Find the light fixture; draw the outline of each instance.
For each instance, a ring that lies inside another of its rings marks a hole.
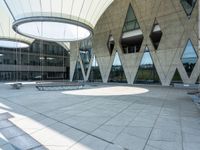
[[[30,37],[44,40],[60,42],[67,41],[76,41],[91,37],[92,36],[93,30],[96,24],[100,17],[106,9],[114,0],[25,0],[21,1],[17,0],[4,0],[4,1],[13,17],[14,21],[13,28],[17,33]]]
[[[4,56],[5,55],[0,53],[0,57]]]
[[[0,34],[0,47],[7,48],[25,48],[29,47],[29,46],[33,41],[33,39],[27,38],[20,35],[14,32],[14,30],[12,28],[12,22],[14,21],[4,2],[2,1],[0,1]]]

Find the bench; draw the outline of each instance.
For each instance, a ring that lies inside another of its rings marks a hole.
[[[57,82],[59,83],[44,84],[46,83],[42,84],[40,83],[36,85],[36,88],[40,91],[52,91],[67,90],[74,90],[78,89],[83,88],[84,84],[83,82],[81,83],[61,83]]]
[[[14,83],[10,85],[15,89],[20,89],[22,87],[22,83]]]
[[[172,85],[176,88],[185,89],[192,89],[195,90],[193,89],[198,90],[199,89],[199,85],[197,84],[185,84],[179,83],[175,83]]]

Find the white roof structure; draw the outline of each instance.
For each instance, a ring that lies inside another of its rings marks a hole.
[[[15,32],[14,31],[12,28],[12,24],[14,20],[13,19],[4,2],[2,1],[0,1],[0,34],[0,47],[13,48],[24,48],[29,47],[29,46],[33,41],[34,40],[20,35]]]
[[[14,21],[13,27],[15,31],[21,34],[26,36],[44,40],[55,41],[59,42],[64,41],[75,41],[84,39],[89,37],[92,35],[92,31],[100,17],[107,8],[114,0],[4,0],[4,1],[13,17]]]

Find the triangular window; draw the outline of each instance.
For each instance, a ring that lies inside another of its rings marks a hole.
[[[73,80],[74,81],[83,80],[83,76],[80,63],[81,62],[77,61],[74,73]]]
[[[196,84],[200,84],[200,75],[197,79]],[[199,88],[200,88],[200,87],[199,86]]]
[[[172,79],[171,84],[176,83],[183,83],[183,82],[179,73],[177,69],[176,70]]]
[[[130,4],[128,9],[126,17],[123,28],[120,43],[124,53],[134,53],[139,52],[144,38],[143,35],[142,30],[141,32],[140,26],[133,9],[131,5],[132,4]]]
[[[118,52],[117,53],[116,51],[115,56],[112,66],[108,81],[109,82],[113,82],[126,83],[127,81],[123,68],[123,66],[122,66],[120,58]]]
[[[191,17],[193,9],[195,6],[197,0],[180,0],[181,3],[184,9],[186,14],[188,17],[189,19]]]
[[[136,76],[135,81],[134,83],[143,84],[160,84],[160,80],[155,67],[149,50],[148,47],[146,47],[141,62]]]
[[[98,63],[95,56],[94,55],[92,64],[89,77],[88,81],[91,82],[102,82],[102,79],[99,67]]]
[[[89,40],[85,40],[81,41],[80,47],[79,50],[80,50],[80,54],[83,66],[85,73],[86,75],[89,67],[89,64],[91,59],[92,51],[92,43],[90,38]]]

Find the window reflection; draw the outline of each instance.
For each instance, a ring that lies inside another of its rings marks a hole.
[[[190,17],[192,13],[192,12],[197,0],[180,0],[181,3],[188,17]]]
[[[130,4],[128,9],[126,17],[123,28],[120,43],[124,53],[135,53],[140,51],[140,48],[142,44],[144,38],[141,30],[137,19],[133,9],[131,5],[132,4]]]
[[[177,68],[172,79],[171,84],[176,83],[183,83],[182,79],[178,71],[178,70]]]
[[[156,84],[160,83],[160,80],[155,67],[150,53],[149,49],[146,47],[138,70],[135,80],[135,83],[150,84]]]
[[[124,72],[123,67],[121,63],[121,62],[118,52],[117,53],[116,51],[115,56],[112,66],[108,81],[109,82],[114,82],[125,83],[127,82],[126,77]]]
[[[18,80],[20,79],[25,80],[54,79],[58,79],[69,78],[69,59],[70,55],[67,50],[66,50],[62,47],[56,43],[52,42],[42,41],[39,40],[35,40],[29,48],[4,48],[0,47],[0,54],[4,54],[0,57],[0,67],[3,68],[0,72],[0,76],[1,76],[0,80]],[[58,67],[56,72],[54,71],[55,67]],[[10,68],[6,70],[10,70],[6,72],[4,68]],[[40,67],[44,67],[42,72]],[[46,69],[46,66],[48,66],[48,69]],[[22,71],[19,70],[21,69]],[[46,70],[48,71],[43,71]]]
[[[99,67],[98,63],[95,56],[94,55],[92,64],[89,77],[88,81],[91,82],[102,82],[102,79]]]
[[[79,60],[76,64],[76,65],[73,77],[73,81],[84,80],[83,77],[83,76],[80,63]]]
[[[198,57],[196,52],[192,44],[191,40],[188,40],[187,44],[184,50],[183,54],[181,58],[181,60],[188,75],[190,77],[191,74],[197,61]]]
[[[81,41],[79,51],[80,49],[80,54],[82,61],[85,73],[86,75],[89,67],[89,66],[91,58],[92,52],[92,43],[91,39],[89,39]]]

